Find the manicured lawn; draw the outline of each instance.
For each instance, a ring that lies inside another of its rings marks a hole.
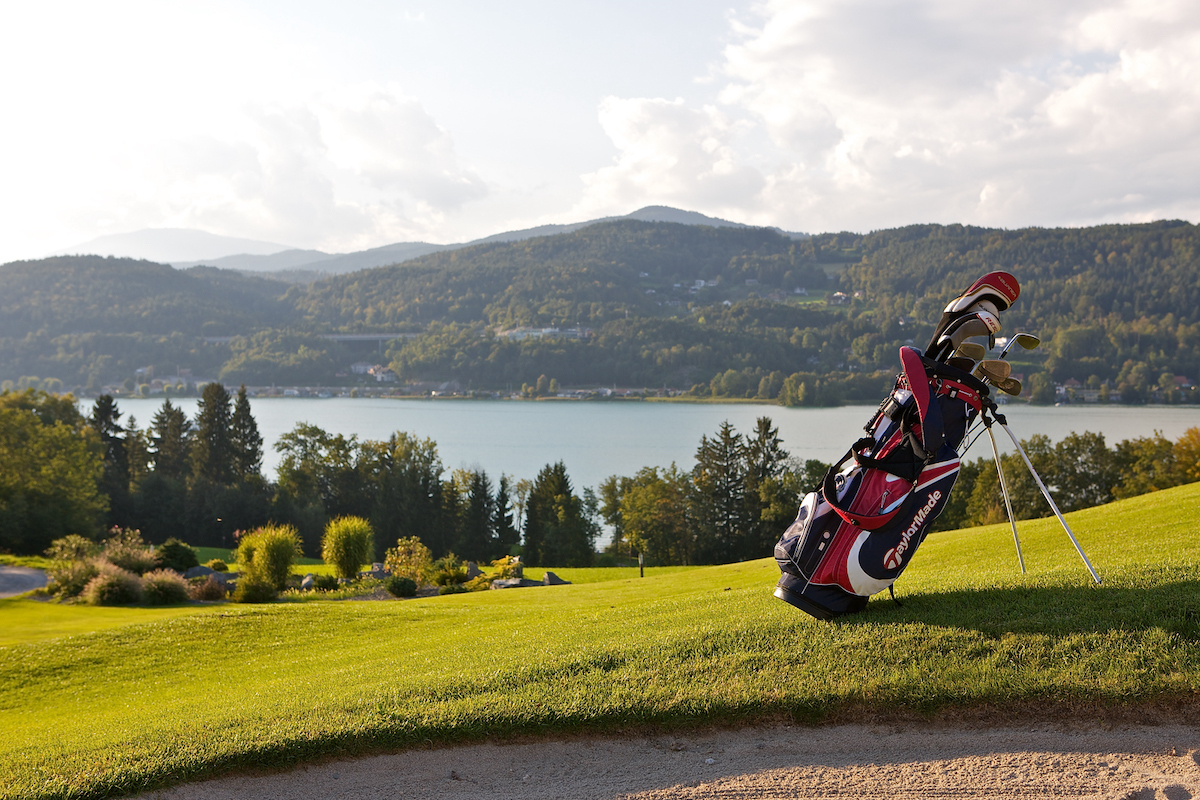
[[[0,797],[95,797],[163,785],[249,766],[287,766],[320,756],[516,734],[610,730],[649,723],[676,726],[787,716],[804,721],[830,721],[861,709],[922,712],[987,705],[1036,704],[1068,714],[1079,703],[1123,706],[1200,698],[1200,539],[1195,533],[1200,483],[1072,515],[1072,525],[1106,582],[1096,587],[1054,519],[1021,523],[1029,575],[1020,575],[1006,525],[937,534],[925,543],[896,589],[903,608],[880,596],[863,615],[831,623],[818,623],[769,595],[779,572],[770,560],[563,586],[475,593],[400,602],[357,602],[191,607],[155,620],[129,609],[127,625],[0,648]],[[25,610],[22,602],[0,606],[0,630]]]

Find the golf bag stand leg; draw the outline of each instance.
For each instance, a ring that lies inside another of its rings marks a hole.
[[[1097,584],[1102,582],[1100,577],[1087,557],[1050,494],[1032,464],[1017,438],[1007,425],[1003,416],[995,415],[997,420],[1002,426],[1012,441],[1018,452],[1021,456],[1035,481],[1090,573]]]
[[[990,441],[998,474],[1000,486],[1005,504],[1013,535],[1021,572],[1025,574],[1026,570],[1010,498],[997,445],[991,427],[992,419],[985,419],[984,422]]]

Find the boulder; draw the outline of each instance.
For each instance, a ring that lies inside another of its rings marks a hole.
[[[314,589],[315,577],[313,573],[307,573],[300,583],[300,589],[306,591],[310,591]]]
[[[196,577],[202,577],[214,574],[220,574],[206,566],[200,565],[189,568],[184,574],[185,579],[190,579]]]
[[[543,585],[569,585],[571,582],[561,579],[553,571],[545,571],[543,579]]]
[[[475,578],[483,574],[476,562],[472,561],[467,561],[467,579],[470,580]]]
[[[513,574],[518,578],[523,578],[523,565],[520,556],[515,556],[512,561]]]

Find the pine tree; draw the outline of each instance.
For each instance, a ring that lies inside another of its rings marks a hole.
[[[491,555],[493,559],[509,555],[519,542],[520,538],[519,532],[514,524],[513,503],[510,492],[508,475],[501,475],[492,507],[493,513],[492,529],[494,533],[493,548]]]
[[[694,501],[692,505],[697,518],[696,563],[726,563],[737,559],[749,527],[744,500],[746,471],[745,462],[745,444],[728,421],[722,423],[715,438],[702,437],[692,474]]]
[[[152,419],[154,468],[156,473],[163,477],[177,480],[186,478],[190,471],[190,455],[193,427],[183,410],[171,403],[168,398]]]
[[[458,542],[455,550],[461,557],[478,563],[487,560],[493,548],[493,527],[494,512],[490,481],[485,471],[480,470],[471,472],[467,481],[466,495],[460,509]]]
[[[231,437],[231,399],[224,386],[217,382],[212,382],[205,385],[199,402],[195,425],[196,431],[192,453],[193,477],[219,485],[229,485],[233,476],[234,453]]]
[[[119,420],[122,415],[113,397],[106,394],[98,397],[94,403],[92,413],[88,421],[90,425],[99,435],[102,446],[104,471],[100,484],[102,491],[109,497],[108,524],[119,524],[125,521],[129,510],[129,475],[123,428]]]
[[[531,565],[572,566],[586,566],[591,564],[597,528],[588,517],[583,501],[574,494],[564,463],[560,462],[544,467],[537,477],[527,502],[525,532],[525,561]]]
[[[261,480],[261,469],[263,453],[263,440],[251,411],[245,385],[242,384],[237,394],[230,429],[230,442],[232,450],[232,478],[239,483],[257,482]]]

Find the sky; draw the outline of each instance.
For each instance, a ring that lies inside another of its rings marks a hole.
[[[0,34],[1,261],[38,257],[96,237],[148,228],[187,228],[337,253],[404,241],[459,242],[507,230],[628,213],[645,205],[668,205],[746,223],[807,232],[865,231],[931,221],[1004,227],[1073,226],[1170,218],[1200,222],[1200,2],[1177,0],[1026,1],[914,0],[908,2],[683,0],[340,2],[55,2],[8,4]]]

